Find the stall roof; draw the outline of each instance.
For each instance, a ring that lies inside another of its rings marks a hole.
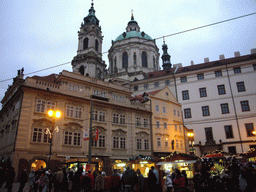
[[[178,161],[172,161],[160,162],[155,165],[158,165],[171,164],[186,163],[191,164],[192,163],[196,163],[197,160],[180,160]]]

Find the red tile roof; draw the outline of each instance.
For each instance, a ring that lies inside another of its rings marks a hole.
[[[50,74],[52,75],[44,76],[35,76],[31,77],[34,78],[47,81],[51,82],[55,82],[56,80],[58,75],[54,74]]]

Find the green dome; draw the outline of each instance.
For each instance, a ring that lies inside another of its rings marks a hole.
[[[133,31],[129,31],[131,32],[125,32],[117,37],[114,41],[115,42],[120,41],[131,38],[135,37],[144,39],[149,40],[153,40],[149,35],[143,32]]]

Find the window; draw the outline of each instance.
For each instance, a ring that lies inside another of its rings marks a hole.
[[[178,131],[178,128],[176,124],[175,127],[175,131]]]
[[[138,91],[138,86],[134,86],[134,91]]]
[[[168,147],[169,145],[169,144],[168,140],[165,140],[165,147]]]
[[[189,108],[185,108],[187,109],[184,109],[185,118],[192,118],[191,111],[191,109]]]
[[[176,140],[176,149],[179,149],[179,140]]]
[[[182,129],[180,124],[179,127],[179,131],[182,132]]]
[[[87,49],[88,48],[89,40],[90,39],[86,38],[83,40],[83,49]]]
[[[156,121],[156,128],[160,128],[160,122],[158,121]]]
[[[246,91],[245,88],[244,82],[237,82],[236,85],[237,83],[237,88],[238,92],[242,92]]]
[[[82,118],[82,107],[75,106],[71,105],[67,105],[66,108],[66,115],[67,117],[76,118]]]
[[[200,96],[201,97],[207,97],[207,95],[206,88],[199,88]]]
[[[80,146],[81,144],[81,135],[83,135],[79,132],[75,132],[65,131],[64,134],[64,144],[67,145]]]
[[[141,139],[137,139],[137,149],[140,150],[142,149],[142,143]]]
[[[174,114],[176,117],[176,110],[174,108]]]
[[[144,118],[144,126],[145,128],[148,127],[149,123],[148,124],[148,119],[146,118]]]
[[[144,84],[144,89],[147,90],[148,88],[148,84]]]
[[[46,128],[34,128],[33,131],[32,141],[34,142],[41,143],[50,143],[50,135],[48,134],[46,134]]]
[[[237,67],[233,68],[235,74],[241,73],[241,68],[240,67]]]
[[[156,111],[159,111],[159,105],[156,105]]]
[[[225,85],[223,84],[221,85],[217,85],[218,90],[218,94],[221,95],[226,94],[225,87]]]
[[[222,76],[222,71],[220,70],[216,71],[215,72],[215,77],[219,77]]]
[[[106,112],[100,111],[93,111],[92,116],[92,120],[96,121],[105,122],[106,114]]]
[[[125,149],[126,142],[124,137],[119,137],[115,136],[117,137],[113,137],[113,148]]]
[[[212,127],[208,127],[206,128],[205,129],[206,141],[209,142],[213,142],[213,138]]]
[[[254,127],[253,123],[248,123],[246,124],[245,125],[246,130],[247,134],[247,138],[248,137],[256,136],[253,134],[254,128]]]
[[[99,147],[105,147],[105,142],[106,140],[105,135],[99,135],[99,140],[98,138],[99,143]]]
[[[228,114],[229,112],[229,108],[228,103],[223,103],[225,104],[221,104],[221,108],[222,114]]]
[[[168,123],[164,122],[164,129],[167,129],[167,124]]]
[[[184,141],[180,140],[180,148],[183,149],[183,142]]]
[[[145,150],[149,150],[149,141],[150,140],[146,139],[144,141],[144,146]]]
[[[180,78],[182,84],[183,83],[187,82],[187,77],[185,76]]]
[[[170,80],[166,80],[165,83],[166,86],[169,86],[170,84]]]
[[[253,69],[256,70],[256,64],[253,64]]]
[[[166,113],[166,109],[167,108],[163,107],[163,113]]]
[[[125,124],[125,115],[121,114],[113,114],[113,123],[118,124]]]
[[[56,104],[50,101],[41,100],[37,100],[36,105],[36,112],[40,112],[44,113],[51,109],[54,110],[55,110],[55,108]]]
[[[136,126],[141,126],[141,119],[142,118],[138,117],[136,119]]]
[[[177,115],[180,116],[180,111],[177,111]]]
[[[127,68],[128,66],[128,56],[127,52],[124,52],[122,58],[122,68]]]
[[[203,80],[204,78],[204,74],[197,74],[197,79],[199,80]]]
[[[227,139],[232,138],[234,138],[233,134],[233,130],[231,125],[227,125],[225,126],[224,126],[226,137]]]
[[[186,91],[182,91],[182,94],[183,100],[189,100],[189,94],[188,90],[184,90]]]
[[[210,116],[209,107],[210,106],[202,106],[202,112],[203,116]]]
[[[95,41],[95,50],[98,51],[99,49],[99,44],[97,38]]]
[[[147,55],[146,52],[143,51],[142,54],[142,67],[148,67],[147,59]]]
[[[161,147],[161,138],[157,138],[157,146],[160,147]]]
[[[240,101],[242,110],[243,112],[246,111],[250,111],[249,102],[247,101]]]
[[[154,85],[155,88],[159,87],[159,82],[155,82]]]
[[[229,146],[228,148],[228,152],[232,154],[237,154],[236,149],[236,147],[234,146]]]

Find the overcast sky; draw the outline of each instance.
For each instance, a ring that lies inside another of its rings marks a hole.
[[[78,44],[78,33],[83,18],[87,16],[91,5],[91,0],[1,0],[0,25],[1,29],[0,44],[1,51],[0,52],[1,65],[0,76],[0,99],[2,99],[8,86],[12,84],[12,80],[4,81],[3,80],[14,78],[17,74],[17,69],[25,68],[24,74],[30,73],[64,63],[71,62],[76,53]],[[96,17],[100,20],[103,36],[103,59],[108,65],[107,52],[111,45],[111,41],[124,32],[127,25],[131,18],[131,10],[133,9],[134,18],[138,23],[142,31],[155,38],[161,57],[163,40],[161,37],[166,36],[189,29],[245,15],[256,12],[256,0],[140,0],[94,0],[94,7],[96,11]],[[181,63],[185,66],[190,65],[191,59],[196,64],[203,63],[205,57],[209,57],[210,61],[219,60],[219,55],[224,54],[226,58],[234,57],[234,52],[238,51],[243,55],[250,54],[250,49],[256,48],[256,15],[250,16],[201,29],[165,38],[172,64]],[[72,72],[71,63],[59,67],[29,75],[30,76],[36,75],[43,76],[53,73],[58,73],[65,69]],[[162,67],[162,60],[160,64]]]

